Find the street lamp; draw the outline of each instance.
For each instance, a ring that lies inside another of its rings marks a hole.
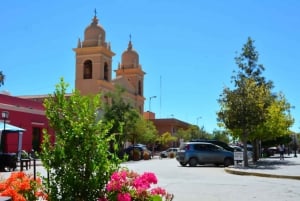
[[[4,120],[4,124],[3,133],[5,131],[6,121],[7,120],[9,116],[9,112],[7,111],[2,111],[2,119]]]
[[[151,99],[158,97],[156,96],[151,96],[149,99],[149,112],[151,112]]]
[[[197,119],[197,127],[198,125],[198,120],[202,118],[200,115],[199,117],[197,117],[196,121]]]
[[[153,96],[149,97],[149,105],[148,118],[148,125],[147,125],[149,128],[150,119],[151,105],[151,99],[156,98],[156,96]],[[154,149],[155,143],[154,144],[152,147],[152,155],[154,153]]]

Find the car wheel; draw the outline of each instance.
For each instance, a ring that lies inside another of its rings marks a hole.
[[[233,160],[230,158],[225,158],[224,161],[224,166],[227,167],[233,164]]]
[[[197,159],[195,158],[191,158],[189,161],[189,166],[191,167],[195,167],[198,163]]]
[[[182,166],[186,166],[188,164],[186,163],[180,162],[181,167]]]

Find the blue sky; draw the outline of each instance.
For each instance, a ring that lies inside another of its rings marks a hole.
[[[220,109],[217,100],[222,92],[224,86],[230,86],[230,80],[233,70],[237,69],[234,59],[241,51],[249,36],[255,41],[256,50],[260,53],[259,63],[264,65],[266,69],[263,75],[275,85],[274,92],[283,92],[289,102],[295,107],[291,112],[296,121],[291,130],[299,133],[300,125],[300,95],[299,91],[300,57],[299,45],[300,41],[300,0],[255,0],[251,1],[235,0],[224,1],[220,0],[191,0],[187,1],[177,0],[113,0],[105,1],[89,0],[41,1],[43,0],[25,1],[12,0],[1,2],[0,23],[1,42],[0,49],[1,60],[0,68],[6,76],[5,85],[1,87],[0,91],[8,91],[12,96],[25,95],[48,94],[55,90],[55,86],[62,76],[70,85],[70,90],[74,89],[75,77],[75,55],[71,48],[76,48],[78,39],[83,39],[84,30],[91,22],[96,7],[99,21],[106,31],[106,41],[110,42],[112,50],[117,55],[113,57],[113,70],[117,69],[117,65],[121,60],[121,54],[126,50],[131,33],[133,48],[139,53],[141,66],[146,73],[144,85],[145,111],[149,110],[149,97],[158,96],[151,100],[151,111],[155,112],[157,118],[169,118],[173,117],[189,123],[196,124],[210,132],[218,128],[216,118],[216,112]]]

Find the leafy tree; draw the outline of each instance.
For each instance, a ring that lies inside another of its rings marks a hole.
[[[228,144],[230,140],[229,139],[228,134],[229,136],[228,132],[224,131],[216,130],[214,130],[212,136],[213,136],[212,139],[224,142]]]
[[[135,133],[136,132],[138,136],[137,138],[137,142],[140,142],[144,144],[151,144],[154,146],[155,143],[158,136],[158,132],[153,122],[145,119],[142,116],[137,122],[136,129]]]
[[[178,129],[176,133],[175,134],[175,135],[179,140],[188,141],[191,139],[191,134],[187,129],[185,130],[181,128],[179,129]]]
[[[157,136],[158,132],[152,121],[147,120],[142,117],[136,110],[131,110],[128,114],[135,113],[136,113],[135,118],[128,118],[128,124],[126,124],[126,130],[127,130],[126,134],[128,137],[128,141],[134,144],[137,143],[150,144],[154,144]]]
[[[211,138],[210,134],[205,131],[203,125],[200,129],[199,127],[195,125],[192,125],[186,130],[191,133],[191,139],[209,139]]]
[[[232,78],[232,82],[234,83],[235,89],[232,90],[226,87],[223,91],[223,93],[218,101],[221,107],[220,111],[217,113],[219,121],[237,137],[242,140],[244,148],[244,156],[245,166],[248,166],[247,151],[247,142],[251,135],[256,129],[260,125],[266,120],[266,110],[270,103],[271,91],[273,84],[272,82],[268,81],[261,75],[264,70],[263,64],[257,64],[259,54],[258,53],[253,45],[254,41],[250,38],[248,38],[247,43],[243,46],[241,54],[235,58],[236,64],[238,65],[239,71]]]
[[[162,147],[162,148],[169,147],[171,143],[175,142],[177,141],[177,137],[173,136],[172,136],[170,132],[166,132],[162,134],[158,139]]]
[[[252,137],[252,140],[256,139],[269,140],[273,140],[277,138],[282,137],[289,135],[291,133],[289,129],[292,125],[294,123],[294,119],[292,117],[290,113],[291,106],[287,101],[283,94],[281,92],[271,103],[267,109],[266,114],[266,120],[262,123],[264,124],[259,125],[257,129]]]
[[[0,72],[0,88],[3,84],[4,85],[5,76],[1,70]]]
[[[240,82],[243,82],[244,78],[249,78],[254,80],[256,84],[260,86],[262,85],[266,85],[266,88],[271,89],[273,88],[273,82],[271,81],[266,81],[266,78],[262,76],[262,74],[265,69],[263,65],[257,63],[259,58],[259,54],[256,50],[255,46],[254,45],[254,40],[252,40],[249,36],[245,45],[244,43],[241,54],[239,56],[235,57],[235,61],[239,69],[239,70],[236,76],[232,76],[232,80],[235,84],[236,87]]]
[[[211,135],[204,130],[204,127],[199,128],[198,126],[194,125],[190,125],[187,130],[182,129],[178,129],[177,133],[176,131],[176,136],[179,140],[181,139],[185,141],[189,141],[193,139],[211,139]]]
[[[44,103],[46,110],[46,115],[49,121],[50,126],[55,132],[55,143],[51,143],[50,135],[44,129],[44,140],[42,146],[41,159],[46,169],[49,173],[49,178],[48,185],[50,200],[54,201],[58,200],[75,201],[85,201],[96,200],[103,195],[107,183],[111,174],[119,167],[120,161],[115,154],[109,152],[110,142],[114,141],[114,136],[106,135],[113,125],[107,122],[105,124],[101,121],[96,121],[97,115],[97,110],[102,107],[99,95],[93,97],[81,96],[78,91],[72,92],[71,96],[67,97],[65,92],[68,86],[62,78],[60,84],[56,86],[56,91],[46,99]]]
[[[132,112],[128,114],[132,108],[132,107],[129,103],[124,101],[123,95],[125,91],[121,86],[117,85],[116,86],[116,90],[112,92],[108,92],[108,93],[104,95],[107,97],[109,101],[105,103],[104,108],[104,114],[103,121],[106,122],[112,122],[112,126],[109,130],[109,134],[114,134],[118,133],[117,137],[117,141],[121,147],[124,144],[126,135],[124,132],[128,131],[130,126],[138,117],[137,113]],[[134,118],[132,119],[129,118]]]
[[[109,132],[111,134],[119,132],[122,127],[122,132],[118,133],[117,140],[118,144],[119,142],[120,147],[124,147],[125,142],[128,141],[134,144],[138,142],[147,144],[150,143],[154,144],[157,135],[157,131],[155,127],[152,122],[144,119],[137,110],[133,108],[130,102],[126,102],[126,99],[124,95],[125,89],[117,85],[115,92],[110,92],[106,94],[110,101],[105,105],[104,121],[112,122],[113,125]]]

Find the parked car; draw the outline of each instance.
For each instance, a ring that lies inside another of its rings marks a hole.
[[[151,151],[147,149],[146,145],[138,144],[134,145],[132,145],[128,147],[124,150],[125,154],[128,156],[128,160],[137,160],[146,159],[145,156],[145,155],[149,156],[149,159],[152,158],[152,153]]]
[[[198,164],[202,165],[207,164],[223,165],[226,167],[233,164],[234,162],[234,157],[233,152],[226,150],[219,146],[211,143],[203,142],[186,142],[181,145],[178,152],[177,153],[176,158],[179,163],[183,166],[185,166],[188,164],[192,167],[197,166]]]
[[[176,156],[179,149],[180,148],[168,148],[167,150],[160,152],[160,156],[161,158],[165,158],[170,157],[170,154],[173,153],[174,153],[174,156]]]
[[[278,148],[274,146],[275,147],[263,148],[262,152],[264,157],[268,157],[273,156],[277,153],[278,153]]]
[[[194,139],[189,142],[205,142],[214,144],[219,146],[225,149],[226,150],[233,152],[235,150],[226,143],[221,141],[216,140],[202,139]]]

